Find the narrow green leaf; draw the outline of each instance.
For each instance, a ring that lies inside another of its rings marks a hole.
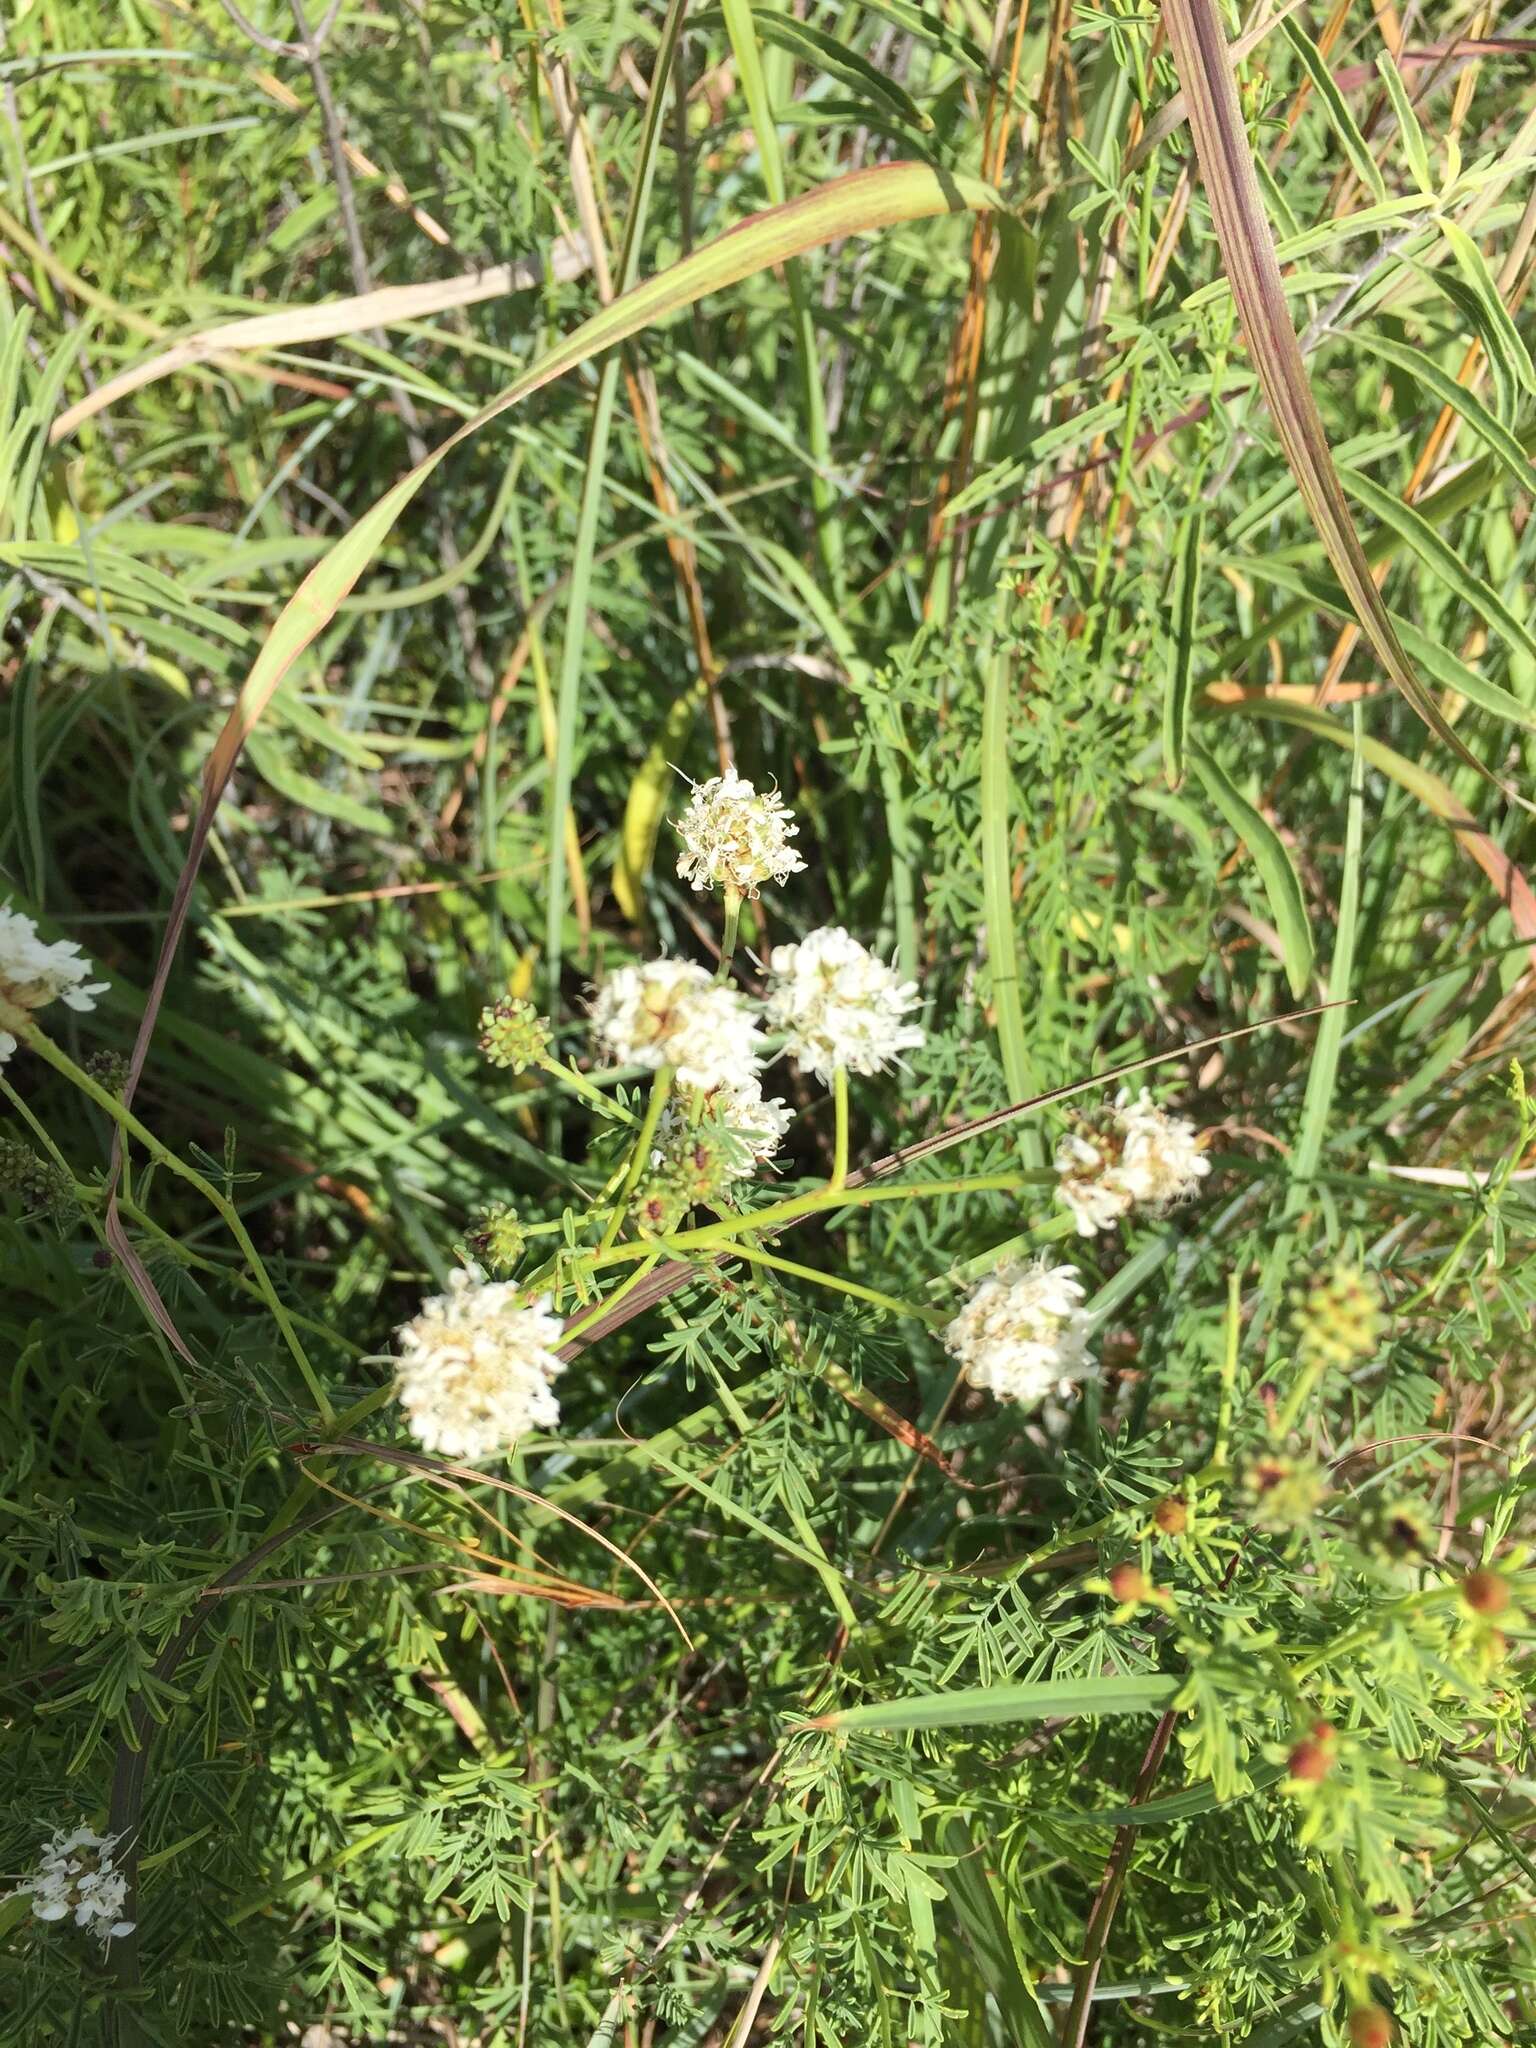
[[[758,33],[764,39],[817,66],[903,124],[921,133],[932,130],[933,121],[902,87],[871,64],[855,47],[834,37],[824,29],[789,14],[762,9],[755,16]],[[709,15],[699,17],[699,27],[708,23]]]
[[[1282,31],[1303,64],[1357,175],[1368,185],[1378,202],[1385,202],[1389,196],[1382,174],[1322,54],[1294,17],[1287,17],[1282,24]]]
[[[985,1985],[995,2001],[1014,2048],[1055,2048],[1055,2037],[1030,1984],[1023,1976],[995,1885],[985,1867],[981,1845],[973,1840],[961,1815],[951,1815],[940,1838],[946,1854],[955,1859],[939,1872],[962,1935]]]
[[[302,810],[333,819],[358,831],[389,840],[395,834],[395,823],[385,812],[294,768],[285,750],[268,734],[252,734],[248,747],[250,762],[270,787]]]
[[[1377,59],[1377,69],[1389,96],[1398,125],[1410,173],[1419,191],[1427,197],[1433,197],[1435,189],[1424,136],[1397,67],[1390,55],[1384,52]]]
[[[1536,897],[1520,868],[1468,813],[1465,803],[1443,779],[1380,741],[1365,736],[1360,743],[1365,760],[1411,793],[1445,823],[1489,878],[1518,935],[1530,944],[1536,959]],[[1342,746],[1353,747],[1351,730],[1318,708],[1272,697],[1261,691],[1228,696],[1224,693],[1207,698],[1217,708],[1278,721]]]
[[[1451,249],[1461,275],[1482,310],[1491,349],[1496,345],[1516,380],[1528,394],[1536,395],[1536,369],[1480,249],[1456,222],[1441,217],[1437,225]]]
[[[784,272],[790,300],[792,331],[805,412],[806,436],[816,467],[810,480],[818,547],[831,592],[839,602],[842,597],[842,526],[835,516],[835,496],[830,472],[831,449],[810,299],[799,264],[787,257]],[[722,12],[757,143],[764,185],[775,207],[787,201],[787,185],[769,87],[759,48],[753,0],[722,0]]]
[[[1415,660],[1432,677],[1487,712],[1536,731],[1536,710],[1486,678],[1401,614],[1390,613],[1396,631]],[[1346,596],[1333,579],[1276,558],[1239,556],[1227,558],[1240,575],[1297,595],[1303,602],[1266,621],[1256,640],[1282,631],[1282,624],[1305,609],[1329,611],[1346,620],[1354,616]],[[1254,649],[1247,640],[1232,653],[1231,666],[1242,667]]]
[[[45,616],[33,637],[25,663],[21,667],[12,696],[12,726],[13,766],[11,785],[16,800],[18,862],[25,888],[34,901],[41,903],[47,894],[45,840],[40,816],[37,729],[46,643],[51,634],[52,616]]]
[[[1200,748],[1191,749],[1190,761],[1215,805],[1231,827],[1247,845],[1262,880],[1282,946],[1287,977],[1294,997],[1301,998],[1311,980],[1314,963],[1314,945],[1299,876],[1287,848],[1268,821],[1235,787],[1215,760]]]
[[[1309,1067],[1300,1128],[1291,1159],[1287,1214],[1295,1213],[1307,1199],[1321,1161],[1349,1010],[1339,1007],[1327,1010],[1319,1020],[1313,1054]],[[1355,704],[1351,723],[1352,765],[1343,867],[1334,942],[1328,970],[1329,999],[1342,1005],[1353,988],[1356,938],[1361,895],[1364,799],[1364,763],[1359,703]]]
[[[1461,555],[1430,526],[1417,509],[1359,472],[1344,472],[1345,488],[1381,522],[1391,527],[1420,560],[1433,569],[1453,592],[1504,639],[1507,645],[1518,648],[1536,661],[1536,635],[1488,585],[1474,575]]]
[[[1408,347],[1364,326],[1351,330],[1351,345],[1375,355],[1410,375],[1463,418],[1523,491],[1536,490],[1536,469],[1518,438],[1508,429],[1469,387],[1460,383],[1423,352]]]
[[[1008,700],[1012,682],[1011,662],[1001,643],[986,652],[982,723],[980,791],[985,938],[1002,1065],[1009,1101],[1022,1101],[1032,1092],[1033,1076],[1023,1018],[1011,880],[1010,801],[1011,778],[1008,748]]]
[[[1222,1800],[1212,1783],[1197,1784],[1140,1805],[1129,1804],[1087,1812],[1062,1809],[1045,1810],[1039,1817],[1055,1826],[1116,1828],[1158,1826],[1197,1818],[1223,1807],[1237,1803],[1273,1786],[1286,1775],[1286,1764],[1265,1765],[1253,1771],[1251,1788],[1234,1800]]]
[[[558,675],[554,759],[547,792],[546,821],[549,873],[546,902],[545,966],[551,992],[559,993],[565,918],[570,887],[567,822],[573,787],[581,686],[591,625],[589,596],[597,544],[597,529],[605,494],[607,456],[618,389],[621,358],[611,355],[600,372],[580,496]],[[633,284],[666,113],[673,88],[671,76],[686,0],[671,0],[662,28],[645,115],[637,168],[614,282],[620,296]]]
[[[1197,505],[1185,519],[1175,564],[1171,602],[1174,630],[1170,643],[1169,675],[1164,700],[1163,735],[1164,775],[1170,789],[1178,790],[1184,778],[1189,703],[1193,682],[1195,632],[1198,616],[1204,519],[1203,508]]]
[[[853,1707],[819,1717],[809,1725],[836,1731],[867,1730],[896,1731],[935,1728],[969,1728],[1008,1722],[1163,1711],[1172,1703],[1182,1681],[1159,1673],[1038,1681],[957,1690]]]

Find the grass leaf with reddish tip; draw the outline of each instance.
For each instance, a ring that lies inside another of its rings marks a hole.
[[[1423,722],[1462,760],[1527,809],[1528,801],[1501,783],[1456,734],[1414,672],[1381,599],[1343,493],[1301,357],[1230,65],[1228,49],[1214,0],[1165,0],[1163,17],[1188,105],[1189,120],[1223,260],[1250,350],[1286,456],[1314,524],[1362,628],[1383,667]]]

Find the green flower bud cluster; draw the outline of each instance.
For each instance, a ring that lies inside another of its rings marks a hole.
[[[1339,1262],[1321,1279],[1293,1295],[1293,1318],[1298,1356],[1305,1366],[1340,1369],[1374,1356],[1387,1326],[1382,1297],[1373,1275],[1351,1263]]]
[[[526,1235],[513,1208],[505,1203],[492,1205],[480,1212],[466,1236],[466,1245],[478,1262],[496,1278],[510,1277],[521,1261],[526,1245]]]
[[[7,1134],[0,1136],[0,1189],[20,1195],[28,1212],[46,1214],[61,1222],[77,1214],[78,1204],[71,1178],[63,1168],[34,1151],[26,1142]]]
[[[507,998],[483,1009],[480,1020],[480,1048],[491,1065],[519,1074],[547,1057],[551,1041],[550,1026],[527,1000]]]
[[[1252,1522],[1258,1527],[1278,1534],[1304,1527],[1312,1520],[1330,1489],[1324,1468],[1310,1458],[1271,1453],[1256,1458],[1244,1473],[1244,1489],[1249,1499]]]
[[[717,1119],[707,1115],[694,1125],[681,1118],[664,1118],[650,1168],[636,1194],[631,1210],[639,1229],[661,1235],[676,1229],[691,1209],[719,1199],[739,1172],[741,1144]]]

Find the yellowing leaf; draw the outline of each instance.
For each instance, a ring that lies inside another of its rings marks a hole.
[[[640,922],[643,912],[643,888],[651,868],[676,760],[683,748],[696,711],[704,699],[705,687],[702,681],[675,701],[669,712],[659,739],[652,744],[633,780],[627,796],[621,832],[620,852],[613,871],[612,884],[616,901],[630,922]]]

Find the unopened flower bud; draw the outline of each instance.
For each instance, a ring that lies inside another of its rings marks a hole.
[[[1311,1732],[1293,1747],[1288,1758],[1288,1775],[1295,1782],[1320,1783],[1332,1769],[1336,1754],[1337,1732],[1330,1723],[1320,1720],[1313,1724]]]
[[[1328,1491],[1327,1477],[1314,1461],[1275,1453],[1256,1459],[1245,1475],[1246,1489],[1253,1504],[1253,1521],[1261,1528],[1278,1533],[1304,1526],[1311,1521]]]
[[[1108,1583],[1113,1596],[1121,1605],[1133,1605],[1143,1601],[1151,1590],[1145,1574],[1140,1567],[1129,1561],[1123,1561],[1112,1568],[1108,1574]]]
[[[1386,1322],[1380,1290],[1373,1276],[1356,1265],[1340,1262],[1313,1284],[1297,1291],[1292,1300],[1297,1352],[1304,1363],[1341,1369],[1372,1357],[1380,1345]]]
[[[1393,2038],[1392,2020],[1385,2010],[1373,2003],[1355,2009],[1348,2018],[1348,2035],[1353,2048],[1389,2048]]]
[[[1159,1501],[1153,1510],[1152,1519],[1159,1531],[1165,1535],[1175,1537],[1182,1535],[1187,1528],[1189,1516],[1186,1501],[1175,1495],[1170,1495]]]
[[[519,1074],[542,1060],[548,1052],[551,1040],[550,1026],[525,999],[506,998],[483,1010],[480,1019],[480,1048],[491,1064]]]
[[[467,1235],[467,1241],[477,1260],[496,1276],[504,1277],[514,1271],[521,1259],[526,1245],[526,1236],[512,1207],[506,1204],[494,1204],[481,1212]]]
[[[1394,1499],[1368,1508],[1361,1518],[1359,1532],[1362,1544],[1387,1559],[1398,1560],[1422,1556],[1430,1549],[1431,1528],[1423,1509],[1411,1499]]]

